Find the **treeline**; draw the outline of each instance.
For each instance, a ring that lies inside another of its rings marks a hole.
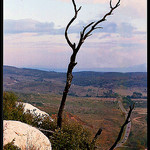
[[[147,99],[147,96],[143,96],[142,93],[138,92],[133,92],[133,93],[130,97],[129,95],[127,96],[128,98],[137,99]]]
[[[129,108],[129,106],[133,105],[133,103],[135,103],[135,107],[137,108],[137,107],[140,107],[140,108],[147,108],[147,101],[146,100],[144,101],[144,100],[136,100],[136,99],[141,99],[139,97],[137,97],[136,98],[134,97],[134,98],[132,98],[134,94],[132,96],[125,96],[122,98],[123,99],[123,103],[126,109]],[[133,92],[134,93],[134,92]],[[132,99],[131,98],[132,98]]]
[[[103,88],[109,88],[109,89],[118,87],[123,86],[128,88],[129,87],[147,87],[147,74],[145,73],[140,72],[132,73],[127,73],[109,72],[76,72],[78,73],[74,73],[74,79],[72,83],[77,85],[84,86],[93,86]]]

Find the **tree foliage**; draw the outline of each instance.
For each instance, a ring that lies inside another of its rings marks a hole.
[[[126,108],[127,108],[132,105],[133,105],[134,102],[133,102],[129,96],[124,96],[123,99],[123,103],[125,107]]]
[[[17,102],[22,101],[12,92],[4,92],[3,95],[3,119],[6,120],[14,120],[23,122],[28,124],[32,124],[34,122],[33,115],[29,113],[24,113],[24,106],[21,104],[17,104]]]

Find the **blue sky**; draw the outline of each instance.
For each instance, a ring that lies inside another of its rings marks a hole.
[[[66,68],[68,64],[72,51],[65,40],[64,31],[67,24],[73,16],[74,14],[73,6],[71,0],[5,0],[4,3],[4,65],[9,65],[18,67],[43,68]],[[104,28],[94,31],[93,33],[85,42],[81,48],[77,56],[78,68],[98,68],[113,67],[111,68],[120,67],[127,67],[147,63],[147,18],[146,14],[147,10],[147,5],[146,0],[141,1],[133,0],[128,0],[124,1],[121,1],[121,5],[114,11],[112,15],[107,18],[107,21],[100,25]],[[79,34],[85,25],[92,21],[96,21],[109,11],[109,0],[76,0],[77,7],[82,6],[77,19],[72,25],[68,33],[72,42],[78,42],[79,38]],[[115,4],[116,0],[113,1]]]

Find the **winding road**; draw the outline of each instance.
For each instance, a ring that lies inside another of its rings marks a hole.
[[[130,122],[126,125],[126,127],[123,137],[119,143],[117,144],[115,148],[120,147],[125,147],[123,145],[127,140],[129,136],[131,128],[131,122]],[[125,113],[125,120],[126,118],[128,114],[128,113],[123,106],[121,100],[118,100],[118,103],[120,108],[123,113]],[[130,121],[130,118],[129,120]]]

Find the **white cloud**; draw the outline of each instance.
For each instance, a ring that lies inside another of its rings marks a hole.
[[[37,36],[41,34],[53,35],[64,35],[65,30],[64,26],[63,28],[55,28],[55,24],[52,22],[40,22],[35,20],[29,19],[24,19],[20,20],[4,20],[4,32],[5,34],[9,34],[28,33],[36,33]],[[135,32],[140,34],[140,32],[136,32],[136,28],[131,25],[131,24],[123,22],[117,24],[114,22],[106,22],[102,23],[101,27],[103,27],[103,29],[99,29],[95,30],[93,34],[98,33],[117,33],[121,35],[122,36],[132,36],[134,33]],[[79,33],[83,30],[83,26],[85,26],[91,22],[93,21],[88,21],[88,23],[82,22],[84,21],[79,21],[77,24],[73,25],[69,28],[68,34],[75,33],[79,35]]]

